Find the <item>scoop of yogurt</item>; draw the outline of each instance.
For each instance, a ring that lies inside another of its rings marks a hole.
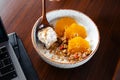
[[[55,31],[54,32],[53,28],[49,27],[46,28],[39,31],[38,32],[38,39],[43,43],[44,43],[47,49],[54,43],[57,41],[57,35]]]

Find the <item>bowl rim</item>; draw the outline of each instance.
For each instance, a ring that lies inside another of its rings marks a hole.
[[[89,58],[94,55],[98,48],[100,43],[100,33],[97,26],[91,18],[89,17],[84,13],[83,12],[71,9],[57,9],[59,10],[54,10],[47,12],[47,14],[46,15],[51,12],[54,12],[62,10],[65,11],[63,10],[68,11],[72,11],[77,12],[85,16],[90,20],[92,21],[95,26],[97,30],[98,36],[98,42],[96,47],[95,50],[90,53],[90,55],[89,55],[85,58],[82,60],[72,63],[68,63],[58,62],[45,56],[45,55],[38,50],[38,47],[36,42],[34,38],[34,28],[35,30],[37,23],[38,25],[38,21],[39,21],[41,17],[38,18],[36,22],[35,22],[33,27],[32,30],[31,35],[32,43],[34,47],[34,48],[37,52],[40,57],[45,61],[42,57],[46,58],[48,60],[58,64],[74,64],[81,63],[87,59],[89,60],[87,61],[91,60],[89,59],[88,58]],[[88,61],[85,62],[86,63]],[[84,63],[83,62],[83,64],[84,64]]]

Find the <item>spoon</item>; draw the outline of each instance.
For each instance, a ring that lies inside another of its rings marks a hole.
[[[46,0],[42,0],[42,16],[40,18],[36,28],[35,29],[35,38],[36,42],[40,42],[40,39],[39,41],[37,34],[39,33],[37,32],[45,28],[50,27],[54,29],[55,28],[51,25],[49,23],[46,17]],[[59,2],[61,0],[48,0],[51,1],[58,1]]]
[[[46,0],[42,0],[42,17],[41,15],[40,20],[37,27],[37,31],[42,29],[48,27],[48,26],[53,28],[53,26],[49,24],[48,20],[47,22],[46,13]],[[51,1],[58,1],[59,2],[61,0],[48,0]]]
[[[51,26],[47,20],[46,15],[46,0],[42,0],[42,17],[41,15],[40,20],[37,27],[38,27],[37,30],[40,30],[49,26],[50,28]]]
[[[42,16],[41,16],[38,24],[35,31],[37,31],[35,33],[37,41],[38,39],[37,34],[39,30],[41,30],[45,28],[49,27],[53,28],[49,23],[47,20],[46,15],[46,0],[42,0]]]

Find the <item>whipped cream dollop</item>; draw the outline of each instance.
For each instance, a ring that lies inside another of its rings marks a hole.
[[[53,28],[49,27],[46,28],[39,31],[38,32],[38,39],[43,43],[44,43],[47,49],[54,43],[57,41],[57,35],[55,31],[54,32]]]

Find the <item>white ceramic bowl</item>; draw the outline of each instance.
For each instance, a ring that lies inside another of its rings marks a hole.
[[[56,61],[49,58],[51,57],[46,55],[48,54],[45,54],[46,50],[47,49],[44,49],[42,44],[41,43],[37,43],[35,37],[36,36],[35,33],[35,29],[38,24],[38,22],[40,19],[40,18],[37,20],[33,27],[31,36],[33,45],[35,49],[43,60],[49,64],[56,67],[63,68],[72,68],[77,67],[87,62],[95,53],[98,48],[100,40],[99,32],[96,25],[95,24],[89,17],[84,14],[84,13],[73,10],[63,9],[61,10],[55,10],[47,13],[47,18],[50,24],[55,25],[56,22],[59,18],[64,17],[71,17],[75,19],[78,23],[83,25],[85,28],[87,32],[87,36],[86,40],[88,40],[90,44],[92,51],[90,55],[86,58],[83,60],[76,63],[66,63],[58,61]]]

